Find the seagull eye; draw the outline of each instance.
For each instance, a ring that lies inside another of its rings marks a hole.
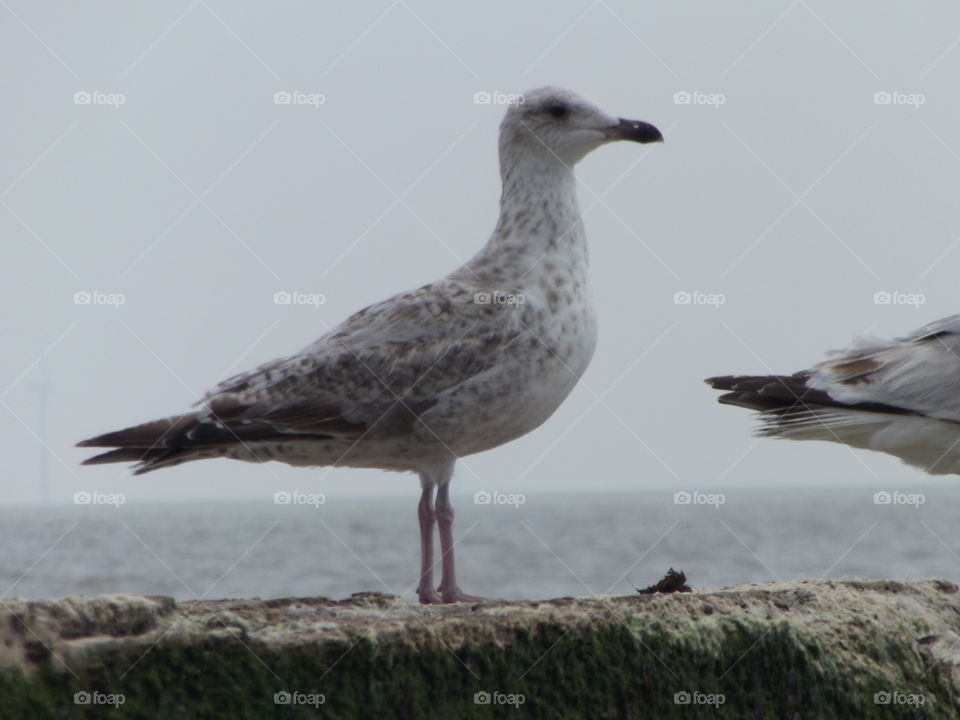
[[[569,110],[567,106],[561,103],[557,103],[549,106],[548,111],[553,118],[558,119],[565,119],[569,114]]]

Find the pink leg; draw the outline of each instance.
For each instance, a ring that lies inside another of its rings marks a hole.
[[[448,497],[449,482],[441,484],[438,488],[435,515],[439,528],[442,558],[442,581],[438,589],[443,603],[464,602],[477,602],[486,599],[481,597],[464,594],[457,585],[453,547],[454,543],[452,529],[454,517],[454,511]]]
[[[433,504],[433,485],[424,485],[418,508],[421,543],[421,572],[418,587],[418,595],[420,603],[429,604],[442,603],[441,595],[433,587],[433,533],[436,522],[436,515]]]

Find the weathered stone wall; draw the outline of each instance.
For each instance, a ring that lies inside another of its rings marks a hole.
[[[248,600],[176,603],[170,598],[119,595],[30,602],[9,599],[0,604],[0,718],[407,718],[449,720],[502,717],[611,719],[682,718],[960,718],[960,595],[951,583],[931,580],[915,582],[872,581],[775,583],[680,594],[422,607],[386,595],[362,594],[340,602],[323,599]]]

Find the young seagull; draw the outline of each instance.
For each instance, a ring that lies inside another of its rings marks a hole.
[[[85,464],[137,461],[136,474],[207,458],[223,457],[256,462],[275,460],[298,466],[338,466],[415,472],[423,489],[418,508],[421,539],[421,565],[418,595],[423,604],[480,600],[462,592],[456,579],[449,484],[458,458],[499,446],[532,431],[550,417],[574,387],[594,353],[597,330],[588,279],[587,243],[577,204],[574,165],[592,151],[612,141],[661,142],[661,133],[649,123],[616,118],[571,91],[547,86],[528,93],[508,109],[500,128],[499,148],[502,189],[499,220],[488,242],[469,262],[439,280],[365,308],[305,349],[224,381],[203,397],[197,410],[84,440],[79,446],[117,448],[87,460]],[[438,525],[442,556],[442,581],[433,586],[433,533]]]
[[[888,453],[931,474],[960,474],[960,314],[930,324],[907,336],[890,342],[861,341],[850,352],[832,352],[833,357],[809,369],[787,376],[725,376],[706,379],[713,388],[727,391],[718,401],[759,411],[761,423],[757,435],[802,440],[825,440]]]

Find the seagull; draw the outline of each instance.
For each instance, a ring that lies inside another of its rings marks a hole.
[[[750,375],[711,377],[705,381],[715,389],[727,391],[718,402],[759,411],[760,425],[757,435],[800,440],[825,440],[886,453],[934,475],[960,474],[960,315],[954,315],[927,325],[909,335],[889,341],[860,340],[848,351],[834,351],[812,368],[789,375]]]
[[[197,460],[222,457],[253,462],[278,461],[291,465],[368,468],[418,473],[422,490],[418,507],[422,561],[417,589],[420,603],[474,602],[484,599],[462,593],[455,573],[453,520],[449,486],[457,459],[499,446],[535,430],[555,412],[577,383],[594,353],[597,329],[589,282],[587,241],[577,202],[573,166],[590,152],[612,141],[663,142],[661,131],[648,123],[617,118],[569,90],[548,86],[523,94],[507,109],[498,134],[502,189],[499,218],[487,243],[466,263],[439,280],[361,309],[305,349],[223,381],[202,397],[195,410],[84,440],[78,446],[115,448],[83,463],[135,462],[134,475]],[[443,576],[434,588],[433,537],[438,528]]]

